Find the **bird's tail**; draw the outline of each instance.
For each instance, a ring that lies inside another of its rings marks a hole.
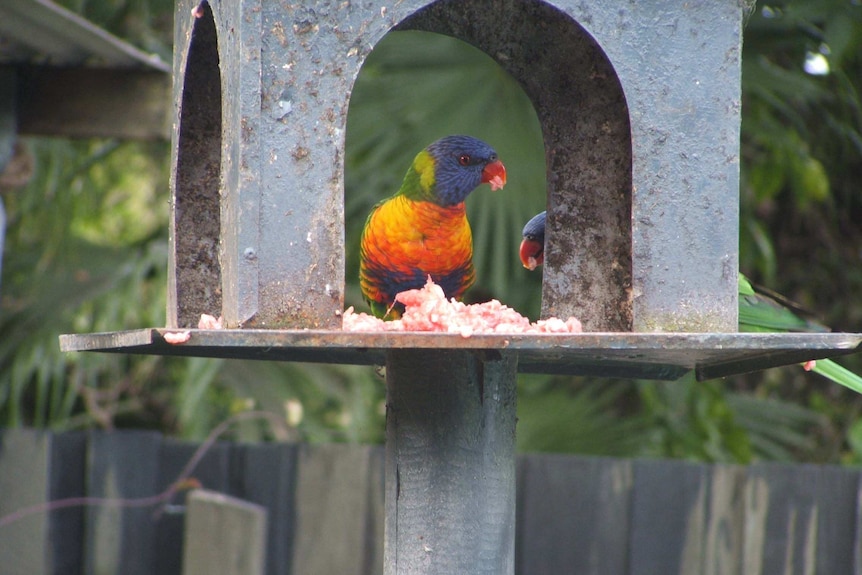
[[[834,382],[844,386],[858,393],[862,393],[862,377],[861,377],[833,361],[829,359],[816,360],[811,368],[812,371]]]

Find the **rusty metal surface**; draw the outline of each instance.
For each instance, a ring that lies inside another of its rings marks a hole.
[[[175,79],[173,89],[174,103],[179,113],[172,132],[171,212],[169,242],[167,325],[174,327],[190,327],[196,325],[201,313],[221,314],[222,304],[220,250],[220,165],[222,153],[222,81],[219,68],[217,34],[211,11],[207,8],[202,18],[191,18],[190,13],[185,14],[188,26],[178,26],[175,35]]]
[[[736,331],[737,311],[739,155],[741,50],[743,7],[738,0],[706,0],[684,3],[668,0],[636,4],[629,13],[632,17],[649,6],[651,26],[633,38],[626,36],[608,48],[624,86],[631,113],[633,157],[633,307],[636,331]]]
[[[188,330],[191,338],[186,343],[173,345],[165,342],[163,334],[178,331],[161,327],[130,331],[60,336],[62,351],[94,351],[149,354],[357,364],[362,365],[384,364],[386,349],[438,349],[511,350],[517,352],[520,372],[553,373],[651,379],[675,379],[694,368],[701,380],[856,352],[862,342],[862,334],[852,333],[773,334],[679,333],[620,333],[476,335],[466,338],[456,334],[408,332],[356,332],[304,330]]]
[[[261,260],[259,242],[261,222],[261,143],[260,125],[263,119],[260,113],[261,97],[261,10],[260,1],[220,3],[217,10],[218,52],[222,84],[223,130],[220,142],[222,185],[219,195],[221,202],[220,260],[222,305],[221,312],[226,324],[233,327],[241,326],[260,312],[259,267]]]
[[[507,353],[478,355],[468,351],[416,349],[389,351],[386,363],[386,421],[384,575],[453,575],[514,575],[515,550],[516,486],[515,442],[516,430],[516,358]]]
[[[624,91],[631,123],[632,171],[632,303],[634,331],[732,332],[737,330],[738,203],[740,96],[740,56],[743,8],[738,0],[704,0],[682,3],[675,0],[660,0],[613,6],[609,3],[576,3],[580,8],[570,11],[596,39],[613,66]]]

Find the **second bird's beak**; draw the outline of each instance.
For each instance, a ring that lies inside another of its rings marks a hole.
[[[505,166],[503,164],[500,160],[495,160],[495,161],[488,163],[483,170],[482,175],[482,183],[488,183],[493,191],[495,191],[503,188],[506,183],[507,177]]]
[[[521,248],[518,253],[521,257],[521,262],[525,268],[532,271],[541,265],[545,260],[545,246],[535,240],[525,238],[521,243]]]
[[[521,243],[519,251],[520,258],[523,266],[531,271],[543,263],[543,245],[535,240],[525,238]]]

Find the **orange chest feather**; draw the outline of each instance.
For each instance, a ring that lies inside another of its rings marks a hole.
[[[412,201],[399,195],[382,204],[371,214],[363,244],[368,256],[378,261],[387,260],[397,267],[417,267],[429,273],[446,271],[462,264],[472,258],[472,236],[463,203],[450,207],[442,207],[430,202]]]

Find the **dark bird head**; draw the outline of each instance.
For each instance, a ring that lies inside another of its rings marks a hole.
[[[544,249],[546,218],[546,212],[543,211],[530,219],[524,227],[522,233],[523,238],[519,250],[520,258],[524,267],[530,270],[533,270],[544,262]]]
[[[432,201],[443,206],[452,206],[462,203],[471,192],[482,183],[488,183],[492,190],[502,189],[506,182],[506,170],[494,149],[484,142],[469,136],[456,135],[445,137],[433,143],[417,155],[406,177],[403,189],[406,194],[422,199]]]

